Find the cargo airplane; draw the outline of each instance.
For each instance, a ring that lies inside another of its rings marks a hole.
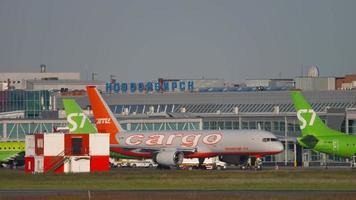
[[[291,96],[295,109],[297,113],[297,117],[300,123],[300,128],[302,133],[301,137],[297,138],[299,144],[304,147],[320,152],[334,155],[342,157],[346,157],[350,158],[356,156],[356,136],[346,134],[330,128],[326,126],[302,95],[300,91],[292,91]]]
[[[94,116],[97,129],[99,133],[110,133],[110,149],[120,154],[148,158],[152,158],[161,167],[176,166],[182,163],[183,158],[199,158],[199,162],[202,164],[205,158],[219,156],[220,160],[230,164],[241,165],[245,164],[249,156],[259,158],[268,155],[277,154],[283,151],[283,145],[272,133],[262,130],[210,130],[182,131],[145,131],[137,132],[125,131],[121,126],[98,91],[95,86],[87,86],[87,92]]]

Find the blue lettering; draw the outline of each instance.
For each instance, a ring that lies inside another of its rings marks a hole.
[[[148,92],[153,91],[153,86],[152,82],[147,82],[146,85],[146,91]]]
[[[144,90],[146,88],[144,87],[144,83],[143,82],[139,82],[138,85],[138,90],[141,94]]]
[[[120,91],[120,84],[118,83],[114,83],[114,91],[115,93],[119,93]]]
[[[122,83],[121,85],[121,89],[122,93],[126,93],[128,89],[128,84],[126,83]]]
[[[160,90],[160,84],[161,83],[158,82],[154,83],[155,87],[155,91],[159,92]]]
[[[178,86],[176,81],[173,81],[172,84],[171,91],[174,92],[175,90],[176,88],[177,90],[177,86]]]
[[[193,91],[194,89],[194,82],[192,81],[188,81],[188,89],[189,91]]]
[[[141,93],[147,91],[145,92],[150,92],[154,91],[157,92],[164,91],[168,92],[169,91],[173,92],[177,90],[178,89],[181,91],[194,91],[194,81],[171,81],[173,82],[168,81],[165,81],[161,82],[145,82],[147,83],[141,82],[122,83],[114,82],[116,83],[108,82],[105,84],[107,93],[113,93],[111,92],[120,93],[118,92],[126,93],[128,92],[133,93],[137,92]]]
[[[183,91],[185,90],[185,82],[181,81],[179,84],[180,86],[180,90]]]
[[[132,82],[131,84],[130,82],[130,91],[131,93],[135,93],[137,89],[137,87],[136,83]]]
[[[165,91],[169,91],[169,82],[168,81],[164,81],[163,84],[163,90]]]
[[[106,85],[106,92],[110,93],[111,91],[112,93],[112,83],[107,82]]]

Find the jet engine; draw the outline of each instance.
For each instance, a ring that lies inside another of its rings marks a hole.
[[[157,153],[154,160],[160,165],[169,166],[175,166],[180,164],[183,162],[183,158],[184,156],[182,152],[172,151],[164,151]]]
[[[220,157],[219,155],[219,160],[226,163],[231,164],[238,165],[245,164],[247,161],[249,157],[249,156],[232,155],[221,155]]]

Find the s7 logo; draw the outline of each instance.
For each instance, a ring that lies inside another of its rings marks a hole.
[[[75,120],[74,117],[81,117],[81,119],[80,123],[79,128],[83,128],[85,124],[85,119],[86,121],[87,117],[84,113],[71,113],[67,116],[67,120],[68,122],[71,126],[72,127],[68,130],[71,132],[75,131],[78,127],[78,120]]]
[[[301,109],[297,111],[297,117],[301,123],[300,128],[303,129],[307,126],[307,124],[310,126],[312,126],[314,123],[316,115],[315,111],[312,109]],[[311,114],[310,118],[311,119],[305,117],[305,115],[303,117],[302,114],[305,114],[305,113],[309,113]],[[309,119],[309,123],[307,123],[307,120]]]

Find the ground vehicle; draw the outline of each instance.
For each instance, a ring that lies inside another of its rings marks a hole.
[[[211,158],[206,158],[201,166],[199,166],[199,159],[197,158],[184,158],[182,163],[179,167],[183,169],[189,169],[187,170],[198,169],[212,169],[221,170],[226,168],[226,163],[219,160],[218,157],[213,157]]]
[[[154,160],[148,159],[121,159],[117,162],[118,166],[119,167],[123,167],[140,168],[150,168],[155,167],[158,165],[152,161]]]
[[[136,168],[150,168],[158,166],[156,165],[158,164],[154,163],[152,159],[145,159],[141,160],[131,160],[134,162],[130,162],[130,167],[134,168],[138,167]]]

